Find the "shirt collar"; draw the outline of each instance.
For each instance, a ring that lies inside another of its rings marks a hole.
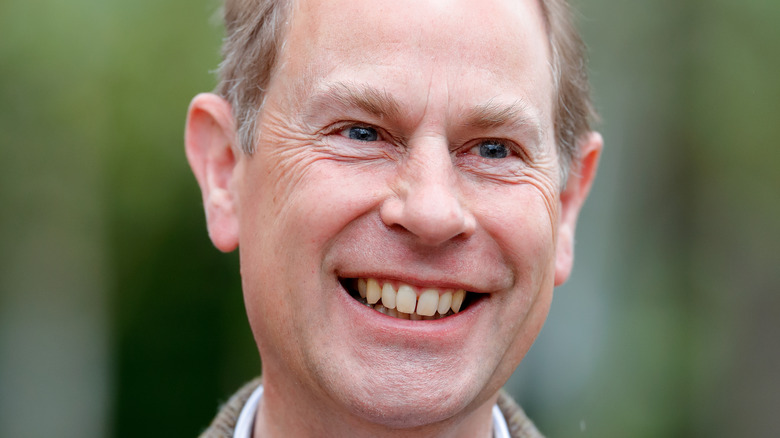
[[[234,438],[252,438],[254,420],[256,412],[263,393],[263,386],[259,385],[253,392],[241,410],[234,429]],[[505,419],[498,406],[494,405],[492,409],[493,425],[493,438],[510,438],[508,427]]]

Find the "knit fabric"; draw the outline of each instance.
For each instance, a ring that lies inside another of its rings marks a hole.
[[[223,405],[209,427],[201,434],[199,438],[232,438],[237,419],[244,405],[254,390],[261,382],[261,378],[256,378],[245,385]],[[544,438],[520,407],[505,391],[501,390],[497,402],[498,406],[505,418],[512,438]]]

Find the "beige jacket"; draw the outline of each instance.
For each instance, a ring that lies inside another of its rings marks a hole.
[[[239,415],[242,408],[256,387],[261,383],[261,379],[257,378],[245,385],[224,404],[211,424],[200,436],[200,438],[231,438]],[[524,412],[507,393],[501,389],[497,403],[506,420],[512,438],[544,438],[528,418]]]

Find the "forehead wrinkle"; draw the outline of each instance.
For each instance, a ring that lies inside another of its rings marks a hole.
[[[346,109],[357,108],[380,119],[397,119],[401,114],[401,106],[396,99],[384,90],[381,90],[366,84],[338,81],[325,86],[323,90],[313,95],[306,106],[310,110],[315,110],[324,107],[338,107]],[[316,114],[307,114],[308,117]]]
[[[521,99],[516,100],[509,104],[503,104],[491,99],[488,101],[466,110],[463,118],[464,122],[462,125],[468,128],[473,128],[481,130],[488,130],[502,127],[527,132],[531,135],[535,146],[538,147],[542,144],[543,134],[542,129],[536,118],[532,114],[526,102]]]

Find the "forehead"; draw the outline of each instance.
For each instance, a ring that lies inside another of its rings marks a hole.
[[[331,82],[350,82],[369,83],[410,103],[415,99],[443,97],[452,106],[472,107],[490,101],[522,101],[538,107],[539,112],[551,114],[552,81],[549,64],[549,44],[539,3],[534,0],[300,0],[295,2],[279,73],[298,82],[297,89],[304,95]]]

